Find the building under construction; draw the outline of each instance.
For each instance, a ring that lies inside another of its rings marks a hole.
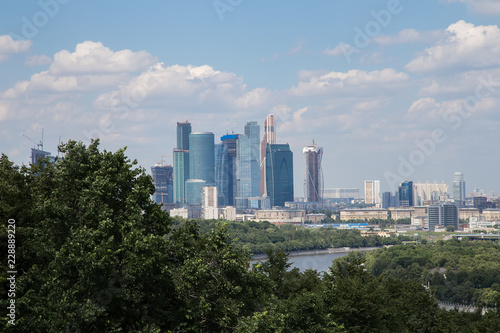
[[[268,144],[275,144],[276,142],[275,122],[275,118],[274,114],[269,114],[266,118],[264,124],[264,133],[263,137],[261,141],[261,158],[260,173],[261,179],[260,186],[261,196],[265,197],[268,196],[267,184],[266,173],[266,156],[268,148]]]
[[[308,202],[321,202],[323,194],[323,175],[321,165],[322,158],[323,152],[323,148],[316,146],[313,140],[313,145],[305,147],[303,150],[305,157],[306,166],[305,173],[304,189],[305,199]]]

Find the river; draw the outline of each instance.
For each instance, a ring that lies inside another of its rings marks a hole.
[[[289,256],[289,262],[292,264],[291,269],[296,267],[303,271],[307,269],[314,269],[320,272],[327,272],[331,266],[334,259],[347,255],[348,252],[353,251],[370,251],[378,248],[342,248],[338,249],[332,249],[312,251],[291,252]],[[265,255],[257,255],[249,262],[252,264],[258,261],[265,261],[266,259]]]

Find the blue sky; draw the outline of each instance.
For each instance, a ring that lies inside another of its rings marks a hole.
[[[234,127],[236,132],[242,132],[246,121],[255,120],[262,124],[267,113],[275,113],[278,120],[278,142],[290,143],[293,151],[296,195],[302,195],[304,168],[302,147],[314,141],[324,148],[323,167],[326,187],[362,187],[364,179],[381,179],[383,190],[393,190],[399,180],[451,182],[455,171],[463,171],[469,193],[475,188],[500,192],[500,180],[498,176],[500,127],[500,3],[493,0],[433,0],[300,1],[221,0],[195,1],[86,1],[64,0],[12,1],[4,1],[0,17],[0,150],[18,164],[28,163],[31,144],[22,133],[39,142],[44,127],[46,150],[55,152],[58,141],[73,139],[89,142],[90,137],[100,137],[104,148],[112,151],[127,145],[129,155],[147,169],[165,155],[169,164],[175,142],[175,122],[189,119],[195,131],[213,131],[218,138]]]

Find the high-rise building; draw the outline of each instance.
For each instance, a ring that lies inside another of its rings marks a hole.
[[[321,202],[323,195],[323,177],[321,165],[322,158],[323,152],[323,148],[315,146],[314,142],[313,140],[313,145],[304,148],[303,152],[305,156],[305,177],[304,188],[305,200],[308,202]]]
[[[237,146],[236,151],[236,159],[237,197],[241,198],[256,197],[260,196],[260,180],[261,176],[260,171],[260,150],[259,146],[260,142],[260,127],[256,121],[250,121],[245,126],[245,135],[240,134],[236,142]]]
[[[285,202],[294,200],[293,177],[293,154],[288,144],[268,144],[266,151],[266,167],[265,171],[266,175],[266,184],[267,194],[270,198],[271,206],[279,206],[284,207]]]
[[[173,152],[173,202],[182,204],[186,202],[185,193],[185,183],[188,178],[189,180],[189,151],[175,148]]]
[[[158,204],[169,203],[173,203],[173,167],[168,165],[156,164],[151,169],[152,176],[155,187],[155,192],[153,195],[153,200]]]
[[[452,226],[457,230],[459,226],[459,211],[458,206],[452,203],[446,202],[444,203],[440,203],[434,204],[428,207],[428,219],[429,231],[434,231],[437,226],[447,227]]]
[[[188,179],[185,183],[185,191],[186,203],[189,205],[201,205],[202,203],[202,188],[207,185],[205,181],[201,179]]]
[[[454,176],[453,187],[453,198],[456,203],[460,206],[464,206],[465,204],[466,197],[466,193],[464,177],[462,172],[455,172]]]
[[[365,203],[368,204],[373,204],[380,205],[381,203],[380,181],[381,180],[366,180],[365,183]]]
[[[191,132],[191,124],[187,121],[185,122],[178,122],[176,130],[177,136],[177,141],[173,153],[173,202],[178,203],[185,203],[185,181],[190,178],[189,175],[189,135]]]
[[[204,219],[219,219],[218,208],[218,200],[217,187],[213,186],[206,186],[202,188],[202,203],[203,215],[202,215]]]
[[[275,117],[273,114],[269,114],[266,118],[264,124],[264,132],[263,137],[261,141],[260,169],[261,177],[260,184],[260,188],[261,196],[268,196],[268,191],[267,186],[268,182],[266,176],[267,178],[267,171],[266,173],[267,164],[266,160],[267,156],[267,144],[275,144],[276,140],[275,127]]]
[[[228,205],[235,206],[235,198],[237,194],[237,147],[238,134],[232,134],[230,135],[225,135],[221,137],[221,144],[216,145],[215,152],[215,180],[220,200],[219,204],[224,205]]]
[[[39,149],[31,148],[31,162],[33,165],[38,164],[40,159],[47,158],[50,160],[48,161],[55,161],[55,157],[50,154],[52,153]]]
[[[439,183],[413,183],[414,191],[415,205],[423,205],[426,203],[444,201],[448,199],[448,185],[443,182]]]
[[[398,196],[399,206],[402,207],[410,207],[414,206],[414,201],[413,194],[414,196],[413,187],[413,182],[411,181],[405,181],[399,187]]]
[[[207,185],[215,185],[215,162],[214,139],[214,134],[210,132],[194,132],[189,135],[189,179],[201,179],[205,181]]]

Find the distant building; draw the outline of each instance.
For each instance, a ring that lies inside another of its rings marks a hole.
[[[413,182],[411,181],[405,181],[399,186],[398,195],[399,207],[410,207],[414,206],[414,199],[413,194],[414,196]]]
[[[428,207],[428,225],[430,231],[435,231],[436,228],[439,227],[445,228],[449,226],[453,226],[457,231],[459,227],[459,211],[457,205],[449,202],[441,203],[434,204]]]
[[[185,183],[185,189],[186,203],[189,205],[201,205],[202,203],[202,188],[207,185],[206,181],[201,179],[188,179]]]
[[[271,206],[279,206],[284,207],[286,201],[294,201],[293,174],[293,154],[288,144],[268,144],[266,151],[266,184],[267,194],[270,198]]]
[[[235,206],[235,198],[237,194],[237,164],[236,160],[237,156],[237,142],[239,135],[237,134],[233,134],[229,135],[225,135],[221,137],[221,144],[217,144],[215,147],[215,181],[219,196],[219,205],[228,205]]]
[[[213,186],[206,186],[202,188],[202,199],[203,219],[218,219],[219,217],[218,202],[217,187]]]
[[[255,219],[258,221],[267,221],[274,224],[278,223],[287,223],[302,224],[305,220],[306,215],[305,211],[299,210],[285,210],[273,209],[271,210],[259,210],[255,212]]]
[[[461,172],[455,172],[454,176],[453,187],[453,198],[454,200],[460,207],[465,205],[466,195],[465,183],[463,173]]]
[[[360,197],[359,191],[360,192],[359,188],[330,188],[328,189],[324,189],[323,194],[323,198],[326,199],[356,199]]]
[[[31,164],[36,165],[34,164],[38,164],[41,159],[48,158],[48,160],[53,162],[55,159],[56,158],[50,154],[52,153],[45,151],[39,149],[31,148]]]
[[[152,176],[155,187],[155,192],[153,195],[153,200],[158,204],[162,204],[173,203],[173,166],[167,165],[155,164],[151,169]]]
[[[437,202],[444,201],[448,199],[448,184],[441,182],[437,182],[431,183],[428,182],[424,183],[413,183],[415,205],[422,205],[427,202]]]
[[[236,196],[241,198],[248,197],[256,197],[260,196],[260,180],[261,176],[260,163],[260,127],[256,121],[246,122],[244,131],[246,131],[244,135],[239,135],[237,139],[236,156],[236,165],[237,192]]]
[[[176,130],[176,140],[177,138],[176,146],[173,151],[173,202],[181,204],[185,203],[185,181],[190,178],[189,175],[189,135],[191,132],[191,124],[187,121],[185,122],[178,122]]]
[[[273,114],[269,114],[266,118],[264,124],[264,132],[263,137],[261,141],[261,150],[260,155],[261,159],[260,164],[260,171],[261,177],[260,186],[261,196],[268,196],[268,191],[267,187],[268,183],[267,178],[268,175],[266,171],[267,169],[267,148],[269,144],[276,144],[275,121],[275,117]]]
[[[304,185],[305,201],[310,202],[321,202],[323,194],[323,177],[321,165],[322,158],[323,152],[323,148],[315,146],[314,141],[313,144],[314,145],[303,148],[303,152],[305,156],[305,168],[306,166]]]
[[[206,184],[215,185],[215,161],[214,138],[214,134],[210,132],[193,132],[189,134],[189,179],[199,179],[204,180]]]
[[[388,217],[388,210],[384,209],[377,209],[370,208],[366,209],[344,209],[340,210],[340,219],[344,221],[351,220],[365,220],[378,219],[382,219],[386,220]]]
[[[368,204],[373,204],[380,205],[382,202],[381,198],[380,185],[380,180],[365,180],[364,184],[365,190],[365,203]]]
[[[391,207],[397,207],[399,206],[398,201],[398,197],[390,192],[384,192],[382,196],[382,208],[387,209]]]

